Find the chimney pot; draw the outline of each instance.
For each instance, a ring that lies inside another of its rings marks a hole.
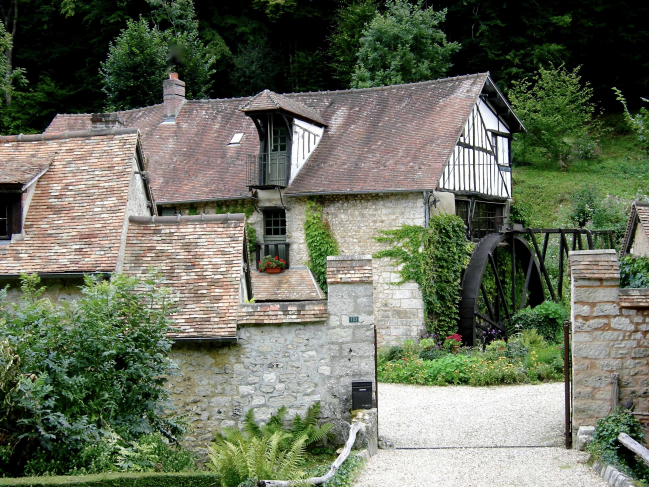
[[[163,91],[164,113],[163,122],[174,122],[176,117],[182,106],[185,100],[185,82],[178,79],[178,73],[170,73],[169,79],[163,80]]]

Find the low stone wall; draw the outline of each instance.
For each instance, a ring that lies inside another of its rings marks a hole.
[[[53,302],[70,302],[75,301],[81,297],[81,293],[80,289],[84,282],[82,277],[60,279],[58,278],[42,278],[40,285],[46,288],[43,297],[48,299]],[[0,289],[4,289],[8,285],[8,302],[18,303],[22,295],[20,288],[21,283],[19,279],[0,279]]]
[[[649,413],[649,289],[619,289],[619,268],[615,250],[595,250],[590,251],[575,251],[570,253],[570,260],[572,284],[572,347],[573,369],[573,430],[575,437],[580,426],[594,426],[598,419],[605,417],[612,410],[614,385],[612,381],[615,373],[619,378],[619,402],[633,401],[636,412]]]

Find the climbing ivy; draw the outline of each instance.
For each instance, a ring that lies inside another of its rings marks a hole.
[[[375,254],[375,258],[391,258],[400,266],[401,284],[413,280],[418,284],[423,296],[427,328],[429,332],[443,339],[457,330],[458,306],[460,299],[461,273],[468,264],[473,246],[466,238],[466,232],[463,220],[455,215],[435,215],[430,218],[429,229],[418,226],[405,225],[397,229],[384,231],[376,240],[386,243],[391,247]]]
[[[323,291],[327,292],[326,276],[327,260],[327,256],[338,255],[339,252],[337,243],[332,233],[329,225],[323,216],[323,208],[316,201],[308,200],[306,204],[305,235],[305,239],[307,247],[309,260],[308,265],[318,283]]]

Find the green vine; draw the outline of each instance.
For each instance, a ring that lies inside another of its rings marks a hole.
[[[324,219],[322,206],[312,200],[308,200],[306,204],[305,237],[308,253],[309,261],[308,265],[320,287],[326,294],[327,290],[326,278],[327,256],[338,255],[339,252],[337,243],[331,231],[329,224]]]
[[[430,218],[429,229],[418,226],[405,225],[397,229],[384,231],[382,236],[376,237],[377,241],[389,244],[392,247],[374,254],[375,258],[391,258],[400,266],[401,284],[413,280],[418,284],[423,296],[427,329],[441,339],[457,331],[458,307],[461,292],[460,285],[461,273],[468,264],[474,245],[467,240],[464,223],[461,218],[454,215],[435,215]]]

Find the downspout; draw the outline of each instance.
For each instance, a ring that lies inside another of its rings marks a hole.
[[[429,194],[428,190],[423,192],[424,206],[424,210],[425,228],[429,228],[430,215],[429,198]]]

